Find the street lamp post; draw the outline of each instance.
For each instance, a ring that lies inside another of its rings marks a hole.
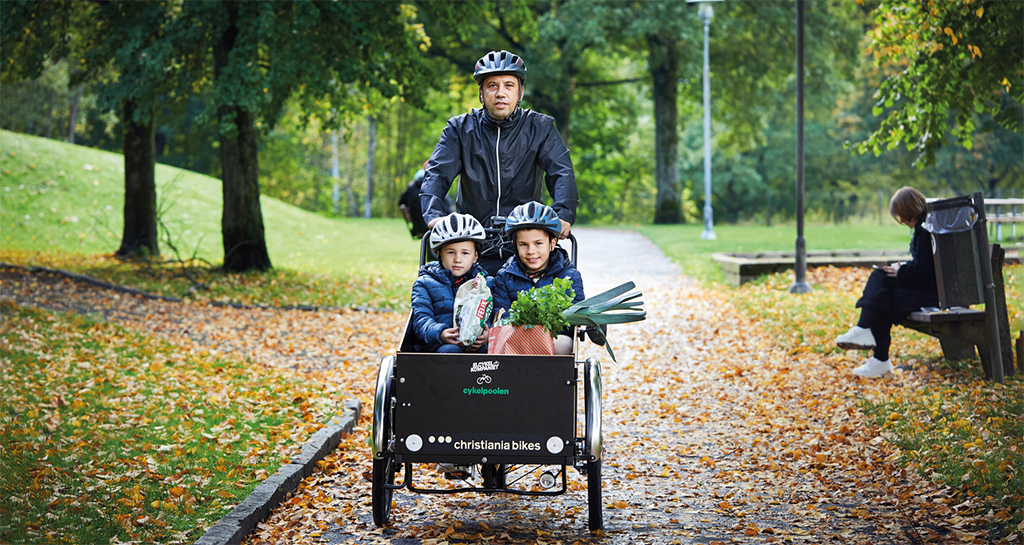
[[[709,2],[718,0],[686,0],[690,3],[700,3],[698,14],[703,21],[704,39],[703,88],[704,134],[704,178],[705,194],[704,217],[705,227],[700,239],[713,240],[717,238],[713,228],[712,188],[711,167],[711,129],[710,96],[709,40],[709,28],[714,16],[713,7]]]
[[[806,280],[806,245],[804,234],[804,84],[804,0],[796,0],[796,7],[796,149],[797,237],[796,241],[794,270],[796,279],[789,289],[789,293],[801,294],[813,291],[810,285]]]

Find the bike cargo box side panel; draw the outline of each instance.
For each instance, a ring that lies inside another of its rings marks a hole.
[[[562,459],[572,455],[575,435],[575,365],[573,356],[526,356],[516,355],[399,353],[394,370],[396,403],[394,411],[395,450],[409,461],[445,461],[468,456],[478,459],[485,456],[494,461],[507,457]]]

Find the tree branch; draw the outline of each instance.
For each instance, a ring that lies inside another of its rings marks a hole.
[[[647,80],[646,76],[645,77],[634,78],[606,81],[576,83],[576,87],[592,87],[614,85],[639,82]]]
[[[464,71],[472,73],[475,65],[476,59],[472,59],[467,62],[465,58],[456,58],[450,55],[447,51],[447,49],[436,49],[432,48],[428,50],[428,56],[435,58],[439,58],[447,60],[460,69]]]
[[[492,24],[489,25],[510,44],[515,46],[519,46],[518,42],[512,37],[507,28],[501,9],[497,10],[499,25],[497,28]]]

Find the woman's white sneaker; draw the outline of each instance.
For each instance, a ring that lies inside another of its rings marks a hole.
[[[892,373],[894,369],[890,358],[882,362],[874,357],[871,357],[863,364],[853,370],[853,374],[863,377],[870,378],[874,378],[879,377],[887,373]]]
[[[876,342],[870,329],[863,328],[855,325],[846,333],[841,335],[836,338],[836,344],[841,348],[849,350],[865,350],[875,348]]]

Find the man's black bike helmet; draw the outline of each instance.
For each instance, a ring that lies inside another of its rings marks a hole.
[[[561,231],[561,223],[559,218],[552,208],[535,201],[531,201],[514,208],[506,219],[504,228],[506,233],[513,233],[520,229],[541,229],[549,231],[554,236],[559,236]]]
[[[492,51],[480,58],[475,65],[473,76],[478,85],[482,84],[483,79],[489,76],[506,74],[516,76],[520,81],[520,85],[523,85],[526,75],[526,69],[524,61],[519,56],[504,50],[499,51]]]

